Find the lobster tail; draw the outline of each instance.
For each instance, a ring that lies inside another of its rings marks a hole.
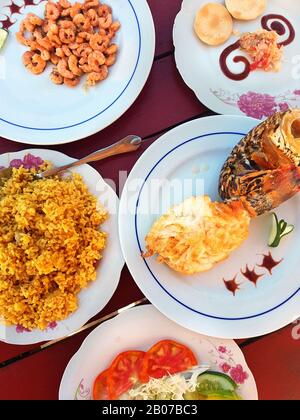
[[[236,181],[240,194],[238,199],[240,200],[245,208],[252,217],[255,217],[271,211],[276,208],[281,204],[291,198],[300,191],[300,167],[292,166],[286,166],[278,169],[263,171],[254,171],[243,176],[238,177]]]

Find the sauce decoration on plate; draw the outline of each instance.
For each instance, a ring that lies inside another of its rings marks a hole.
[[[289,45],[295,40],[295,36],[296,32],[291,22],[285,17],[281,15],[277,14],[269,14],[262,17],[261,21],[261,25],[264,30],[271,31],[275,31],[279,37],[287,36],[286,38],[278,43],[278,47],[281,47]],[[226,77],[232,80],[237,81],[241,81],[246,79],[249,75],[251,71],[251,64],[249,60],[244,56],[238,55],[233,58],[233,63],[240,63],[240,62],[244,64],[244,69],[238,73],[231,71],[228,65],[228,59],[231,54],[235,51],[240,49],[240,42],[239,40],[234,43],[230,45],[221,53],[219,61],[221,70]]]

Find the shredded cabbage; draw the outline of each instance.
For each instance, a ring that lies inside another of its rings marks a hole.
[[[187,392],[195,392],[197,385],[197,379],[200,373],[203,373],[203,370],[208,370],[206,369],[200,368],[190,371],[190,379],[186,379],[186,377],[181,374],[170,375],[159,379],[152,378],[148,383],[140,385],[130,390],[128,393],[129,398],[135,400],[184,400],[184,394]]]

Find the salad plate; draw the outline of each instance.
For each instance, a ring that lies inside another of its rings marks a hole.
[[[188,346],[202,364],[208,364],[212,370],[222,373],[226,372],[238,385],[239,394],[243,399],[250,400],[258,399],[256,383],[241,351],[235,342],[231,340],[221,340],[204,336],[190,331],[169,320],[151,305],[145,305],[127,310],[112,320],[105,322],[94,330],[86,339],[79,350],[71,359],[65,371],[60,385],[59,400],[92,400],[92,391],[94,382],[99,373],[104,370],[119,353],[134,350],[145,351],[160,340],[173,340]]]

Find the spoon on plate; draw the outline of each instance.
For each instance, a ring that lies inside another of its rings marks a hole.
[[[49,177],[54,176],[73,167],[76,167],[87,163],[99,161],[109,157],[130,152],[135,151],[141,146],[142,140],[139,136],[134,135],[130,135],[115,143],[112,145],[105,148],[99,150],[81,159],[69,164],[62,166],[58,167],[54,167],[41,173],[36,174],[37,179],[41,179]]]
[[[109,157],[130,152],[135,151],[141,146],[142,140],[139,136],[133,135],[129,135],[121,140],[105,148],[99,150],[83,158],[69,164],[62,166],[58,167],[54,167],[41,173],[36,174],[35,177],[37,179],[43,179],[49,177],[54,176],[73,167],[76,167],[87,163],[99,161]],[[6,180],[10,177],[12,172],[12,168],[5,168],[0,171],[0,181]]]

